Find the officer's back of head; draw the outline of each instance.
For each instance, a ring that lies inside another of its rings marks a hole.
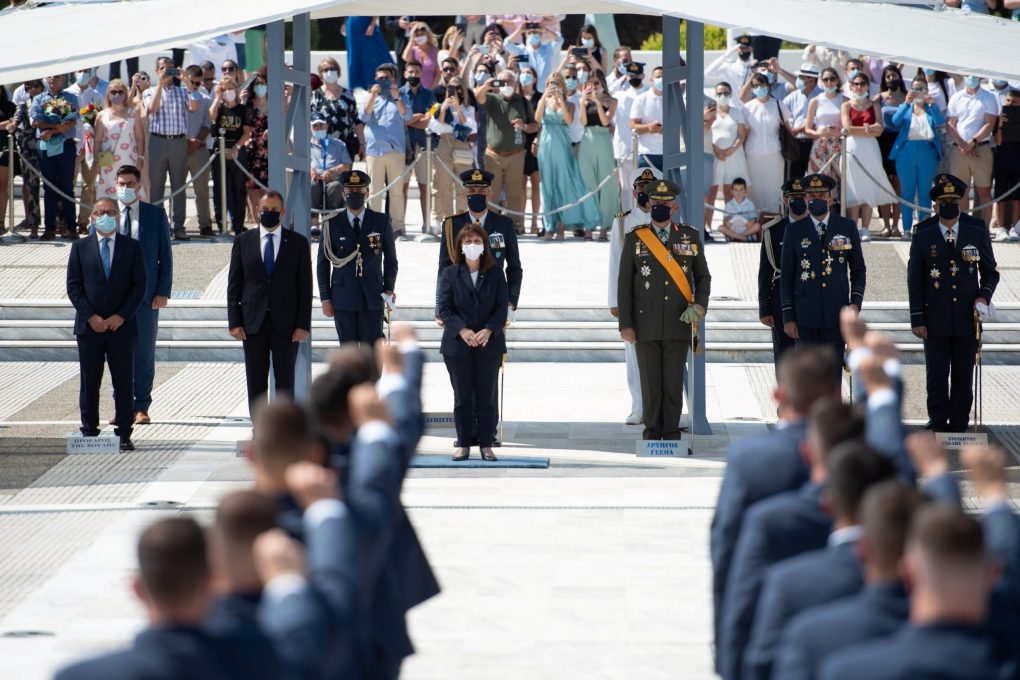
[[[309,404],[317,424],[332,442],[343,442],[350,436],[353,426],[349,413],[348,400],[350,392],[355,386],[378,380],[378,373],[374,356],[370,348],[354,345],[348,345],[331,355],[328,370],[313,381],[310,391]]]
[[[271,402],[263,402],[256,406],[253,421],[254,429],[251,458],[255,470],[256,488],[266,493],[282,493],[285,489],[285,473],[288,466],[306,460],[321,462],[324,458],[321,448],[316,445],[312,420],[304,407],[285,397],[278,396]]]
[[[837,396],[825,396],[820,398],[811,406],[808,416],[808,437],[805,443],[811,472],[811,479],[816,483],[824,483],[827,478],[827,461],[834,448],[841,443],[851,441],[863,441],[865,434],[865,416],[859,408],[845,403]]]
[[[134,590],[147,605],[151,621],[198,624],[204,616],[209,601],[210,575],[205,534],[194,519],[183,517],[175,517],[157,521],[142,532],[137,544],[138,572]]]
[[[866,580],[870,582],[883,581],[887,582],[899,579],[899,568],[912,520],[922,503],[922,496],[915,488],[907,486],[895,480],[885,480],[869,488],[866,492],[860,508],[860,522],[863,528],[863,535],[859,545],[865,565]]]
[[[837,525],[846,526],[859,524],[859,512],[862,501],[868,489],[879,483],[895,478],[895,469],[888,459],[858,440],[849,440],[835,446],[827,459],[828,477],[827,492],[831,506],[831,512]]]
[[[836,354],[831,347],[817,345],[792,348],[785,352],[780,361],[778,372],[778,384],[774,395],[782,411],[781,416],[787,419],[803,418],[807,416],[813,404],[823,397],[838,395],[840,387]]]
[[[276,527],[278,508],[276,503],[268,496],[255,491],[247,490],[232,493],[224,497],[217,508],[211,543],[214,567],[218,583],[225,592],[246,593],[258,592],[262,588],[253,560],[253,544],[259,535]]]

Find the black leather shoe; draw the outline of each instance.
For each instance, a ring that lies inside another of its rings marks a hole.
[[[120,451],[125,452],[134,451],[135,447],[133,443],[129,437],[122,437],[120,440]]]
[[[214,232],[212,228],[207,226],[200,229],[200,236],[207,237],[214,237]]]
[[[947,425],[943,423],[935,423],[930,420],[922,428],[933,432],[946,432],[948,429]]]
[[[184,242],[185,241],[190,241],[190,237],[187,235],[186,231],[182,229],[183,230],[175,230],[173,233],[173,240]]]
[[[493,447],[500,447],[502,446],[502,442],[498,439],[494,439],[491,445]]]

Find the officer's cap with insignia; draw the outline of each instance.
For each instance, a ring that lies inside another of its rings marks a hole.
[[[654,200],[672,201],[676,199],[680,192],[679,187],[675,184],[666,180],[660,180],[656,183],[650,185],[647,192],[650,198]]]
[[[656,168],[646,168],[648,167],[635,169],[632,174],[632,183],[635,188],[641,185],[650,183],[662,179],[661,174]]]
[[[494,174],[477,168],[473,168],[463,172],[459,176],[464,187],[469,188],[489,188],[494,177]]]
[[[929,193],[930,199],[937,202],[946,200],[957,201],[962,200],[967,189],[967,184],[963,181],[955,176],[947,173],[940,173],[935,178]]]
[[[782,191],[784,196],[788,196],[803,195],[805,192],[802,178],[792,178],[782,185]]]
[[[624,73],[625,71],[628,75],[635,76],[642,75],[644,72],[644,68],[645,64],[642,62],[630,62],[623,67]]]
[[[836,182],[833,178],[823,174],[810,174],[801,179],[803,190],[806,194],[831,192],[836,186]]]
[[[345,188],[368,188],[371,180],[368,174],[359,170],[352,170],[343,173],[340,177],[340,181]]]
[[[740,36],[736,40],[736,44],[742,47],[752,47],[752,41],[751,36],[745,34]]]

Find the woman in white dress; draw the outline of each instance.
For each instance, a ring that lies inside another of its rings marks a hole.
[[[781,186],[784,180],[784,159],[782,155],[779,134],[780,124],[789,127],[790,113],[784,104],[771,96],[769,80],[763,75],[757,72],[751,79],[753,99],[745,104],[744,110],[749,130],[745,147],[748,171],[749,196],[756,207],[763,211],[780,212],[783,204]]]
[[[858,72],[850,82],[853,99],[842,104],[842,124],[847,133],[846,150],[848,154],[846,184],[847,194],[844,198],[847,208],[847,216],[856,222],[860,218],[860,233],[862,241],[870,240],[869,230],[873,206],[895,202],[896,195],[886,176],[882,163],[881,151],[877,139],[885,128],[879,103],[870,96],[870,82],[867,75]]]
[[[737,178],[743,178],[750,184],[749,172],[744,147],[749,131],[744,115],[740,110],[731,106],[732,98],[732,88],[727,82],[721,82],[716,87],[716,118],[711,127],[711,139],[715,160],[713,172],[712,184],[723,186],[724,201],[728,202],[732,197],[732,181]]]
[[[840,164],[838,160],[829,161],[841,152],[842,105],[846,98],[840,93],[840,80],[837,70],[827,67],[821,72],[820,81],[823,87],[823,93],[810,101],[808,108],[805,126],[805,133],[814,140],[810,154],[808,167],[811,173],[818,173],[825,166],[824,173],[838,181],[840,177]]]

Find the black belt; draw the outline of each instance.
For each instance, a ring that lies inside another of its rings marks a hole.
[[[988,145],[992,143],[989,139],[985,141],[973,143],[975,147],[980,146]],[[953,143],[958,147],[961,145]]]
[[[155,133],[150,133],[151,136],[166,139],[175,139],[184,138],[186,134],[172,134],[174,135]]]

